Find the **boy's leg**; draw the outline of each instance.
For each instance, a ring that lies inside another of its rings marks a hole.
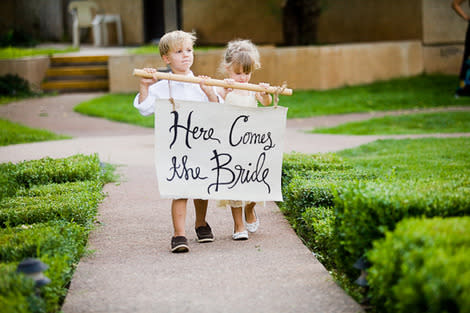
[[[185,252],[189,252],[189,247],[187,239],[185,236],[185,227],[186,209],[187,199],[174,199],[172,202],[171,213],[172,211],[172,218],[174,230],[174,235],[171,241],[171,251],[175,253]]]
[[[174,230],[174,236],[185,236],[185,227],[186,209],[187,199],[174,199],[172,202],[172,218]]]
[[[206,217],[208,202],[208,200],[196,199],[192,200],[194,201],[196,219],[195,222],[195,227],[197,228],[201,226],[206,226]]]
[[[196,218],[195,224],[195,228],[198,240],[198,242],[213,242],[214,238],[212,231],[209,225],[205,220],[206,216],[207,208],[208,204],[208,200],[194,199],[195,212]]]

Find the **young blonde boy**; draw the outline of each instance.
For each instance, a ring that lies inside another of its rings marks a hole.
[[[193,48],[196,38],[193,34],[182,31],[173,31],[166,34],[160,39],[159,46],[160,54],[163,60],[170,68],[172,73],[175,74],[194,76],[190,69],[194,61]],[[170,99],[169,85],[167,80],[162,80],[142,78],[140,81],[139,93],[135,96],[134,105],[142,115],[149,115],[155,112],[155,99]],[[174,234],[171,241],[171,252],[185,252],[189,251],[189,247],[185,232],[185,224],[187,199],[173,199],[171,209],[174,230]],[[181,82],[171,81],[171,96],[176,100],[206,101],[219,102],[214,88],[201,84],[200,85]],[[210,225],[205,221],[208,200],[194,199],[195,213],[196,211],[195,229],[199,242],[212,242],[214,239]],[[145,70],[150,73],[154,73],[157,71],[152,68],[146,68]]]

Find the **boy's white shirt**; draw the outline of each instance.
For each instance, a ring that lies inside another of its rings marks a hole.
[[[138,109],[140,113],[145,116],[152,114],[155,110],[155,101],[158,99],[170,99],[168,80],[160,80],[149,87],[148,95],[146,99],[139,104],[139,92],[134,99],[134,107]],[[171,87],[171,96],[176,100],[199,101],[208,102],[209,100],[207,96],[201,88],[199,84],[190,83],[174,81],[170,81]],[[223,100],[216,92],[219,102],[223,102]],[[187,76],[195,77],[192,70]]]

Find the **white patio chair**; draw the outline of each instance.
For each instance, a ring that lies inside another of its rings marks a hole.
[[[80,28],[85,28],[92,27],[93,16],[97,13],[98,7],[96,3],[92,1],[73,1],[69,3],[68,9],[69,13],[71,13],[73,17],[73,46],[78,48],[80,45]]]

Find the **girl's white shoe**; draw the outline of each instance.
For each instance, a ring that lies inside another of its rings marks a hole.
[[[260,224],[259,219],[257,215],[255,210],[254,212],[256,219],[256,221],[252,223],[247,223],[245,220],[245,225],[248,231],[252,233],[256,232]]]
[[[245,231],[235,233],[232,235],[232,239],[235,240],[247,240],[248,238],[248,231],[245,230]]]

